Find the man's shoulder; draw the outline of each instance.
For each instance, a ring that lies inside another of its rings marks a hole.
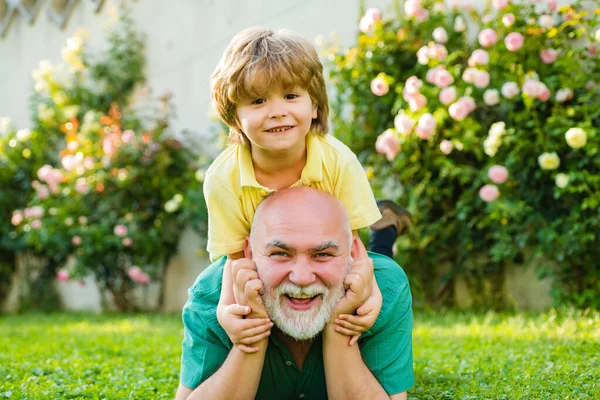
[[[396,263],[396,261],[384,255],[372,252],[369,252],[369,256],[373,261],[374,271],[378,284],[380,288],[389,286],[397,288],[400,286],[408,285],[408,279],[405,272],[400,265]]]
[[[203,308],[216,306],[219,300],[222,282],[222,277],[224,265],[225,265],[226,257],[221,257],[200,273],[193,285],[188,290],[189,297],[188,304],[192,303],[199,307],[202,302]]]

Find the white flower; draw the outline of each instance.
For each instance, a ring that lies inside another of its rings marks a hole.
[[[466,29],[466,25],[464,20],[462,16],[458,16],[455,18],[454,25],[454,30],[457,32],[464,32]]]
[[[553,170],[557,169],[560,165],[560,159],[557,154],[554,152],[552,153],[544,153],[539,156],[538,157],[538,165],[539,163],[541,169],[546,170]]]
[[[394,120],[394,125],[398,133],[403,135],[407,135],[411,133],[414,126],[415,122],[412,118],[404,113],[404,111],[400,111],[397,115]]]
[[[176,212],[179,207],[180,203],[179,203],[173,199],[170,200],[165,203],[165,204],[164,208],[167,213],[171,213]]]
[[[495,89],[489,89],[484,92],[483,97],[485,104],[489,106],[497,105],[498,104],[500,100],[499,91]]]
[[[196,180],[200,182],[204,182],[205,178],[206,171],[203,169],[198,169],[195,174],[195,176]]]
[[[575,149],[583,147],[587,141],[587,134],[583,129],[579,128],[571,128],[566,132],[565,137],[567,143],[570,147]]]
[[[505,127],[505,123],[501,121],[493,124],[491,126],[488,134],[491,136],[500,136],[506,133]]]
[[[600,42],[600,29],[598,29],[597,31],[596,29],[595,36],[595,40],[599,42]]]
[[[437,27],[433,32],[433,37],[436,42],[444,44],[448,41],[448,35],[446,31],[443,27]]]
[[[77,105],[71,105],[69,106],[65,106],[62,110],[65,119],[70,120],[77,116],[77,114],[79,111],[80,107]]]
[[[558,173],[555,178],[555,182],[556,186],[562,189],[566,187],[568,184],[570,179],[569,175],[562,173]]]
[[[12,125],[11,120],[9,117],[0,117],[0,135],[8,133],[11,128]]]
[[[54,109],[47,106],[47,105],[43,103],[38,105],[38,116],[39,120],[43,122],[47,122],[52,121],[55,115],[55,113]]]
[[[509,99],[519,94],[520,90],[516,82],[507,82],[502,85],[501,92],[504,97]]]
[[[173,200],[177,202],[177,203],[181,203],[183,200],[183,196],[180,194],[176,194],[173,196]]]
[[[31,131],[28,129],[22,129],[18,131],[17,130],[16,136],[17,140],[21,141],[22,142],[27,141],[31,136]]]

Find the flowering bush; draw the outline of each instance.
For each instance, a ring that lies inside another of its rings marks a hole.
[[[123,13],[120,22],[109,34],[109,51],[96,60],[86,47],[86,34],[80,31],[68,41],[62,55],[67,64],[55,66],[46,61],[40,62],[40,69],[34,72],[35,92],[32,102],[35,131],[56,139],[54,158],[38,168],[30,185],[35,192],[26,207],[13,210],[11,223],[32,247],[52,259],[54,265],[63,264],[72,255],[76,263],[55,272],[58,280],[83,278],[91,273],[101,285],[111,293],[118,308],[122,310],[131,309],[130,291],[135,284],[147,284],[152,280],[161,280],[169,257],[175,252],[180,232],[190,223],[201,229],[206,218],[201,183],[203,179],[199,156],[170,134],[169,129],[172,108],[169,94],[154,100],[149,91],[140,86],[144,81],[143,39],[133,28],[127,13]]]
[[[585,11],[579,2],[557,9],[556,1],[523,1],[493,0],[481,11],[471,9],[467,2],[451,1],[450,6],[425,0],[407,0],[400,14],[385,19],[377,9],[365,12],[356,45],[347,50],[332,42],[323,51],[330,64],[330,77],[337,91],[333,101],[335,134],[353,147],[367,168],[377,195],[394,197],[415,214],[415,230],[399,242],[399,258],[413,276],[413,284],[430,302],[443,300],[457,271],[479,278],[499,273],[507,262],[528,263],[527,249],[558,261],[557,293],[561,299],[583,305],[599,304],[595,294],[600,288],[600,248],[598,240],[600,236],[600,158],[597,153],[600,140],[600,56],[600,33],[597,29],[600,10]],[[485,253],[487,260],[475,269],[467,261]],[[449,270],[440,269],[448,261],[454,266]]]

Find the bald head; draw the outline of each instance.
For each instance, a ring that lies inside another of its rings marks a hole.
[[[352,234],[347,213],[343,205],[337,198],[326,192],[314,188],[301,186],[281,190],[273,193],[262,201],[255,213],[251,229],[250,240],[252,244],[259,233],[264,237],[265,229],[282,226],[292,230],[297,229],[309,229],[312,224],[315,228],[324,225],[337,232],[347,239],[347,243],[351,242]]]

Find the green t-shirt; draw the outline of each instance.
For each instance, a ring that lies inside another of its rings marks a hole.
[[[403,270],[391,259],[385,256],[369,252],[369,256],[373,259],[376,278],[383,297],[382,309],[373,327],[362,335],[358,342],[362,357],[365,363],[389,395],[407,391],[414,383],[412,348],[412,299],[407,278]],[[217,321],[216,308],[220,297],[222,273],[225,262],[225,256],[203,271],[189,290],[189,299],[183,309],[184,335],[182,354],[180,383],[189,388],[195,388],[219,369],[226,359],[232,346],[226,333]],[[310,349],[301,371],[287,349],[275,336],[270,335],[256,399],[327,399],[327,394],[322,349],[322,340],[319,334]]]

